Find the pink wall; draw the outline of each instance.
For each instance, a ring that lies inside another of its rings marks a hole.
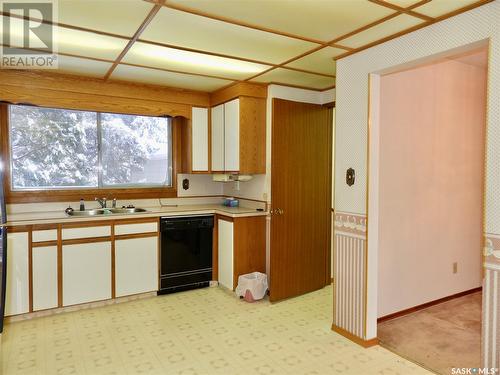
[[[380,201],[379,232],[378,317],[383,316],[463,291],[481,286],[481,265],[483,202],[484,137],[486,98],[486,68],[451,60],[446,61],[380,77]],[[453,262],[458,262],[458,273],[453,274]]]

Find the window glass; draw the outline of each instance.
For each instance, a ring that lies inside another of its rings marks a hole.
[[[102,180],[103,186],[144,184],[149,185],[171,185],[170,177],[171,162],[170,151],[171,127],[170,120],[166,118],[112,114],[102,114],[101,120],[102,128]]]
[[[77,111],[49,109],[25,106],[10,106],[10,119],[11,169],[12,185],[14,189],[19,189],[79,187],[96,187],[98,183],[97,167],[98,159],[96,113]]]
[[[9,110],[11,180],[12,190],[81,188],[171,186],[172,146],[171,120],[166,118],[102,113],[10,105]]]

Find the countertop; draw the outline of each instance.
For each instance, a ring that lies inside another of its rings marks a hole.
[[[170,206],[172,205],[149,207],[140,207],[147,210],[147,212],[120,215],[120,214],[94,216],[84,217],[71,217],[66,215],[64,211],[30,212],[8,214],[6,226],[12,226],[38,224],[59,223],[78,222],[102,220],[115,220],[124,219],[169,216],[209,214],[217,214],[225,216],[233,217],[267,216],[267,211],[258,211],[254,208],[238,207],[228,207],[217,204],[207,204],[203,205],[184,205]]]

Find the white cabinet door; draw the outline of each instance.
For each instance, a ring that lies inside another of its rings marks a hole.
[[[232,290],[233,288],[233,223],[228,221],[219,219],[218,222],[218,280],[219,284]]]
[[[239,171],[239,99],[235,99],[224,104],[224,171]]]
[[[28,232],[20,232],[18,233],[8,233],[7,238],[7,264],[6,287],[5,316],[9,316],[25,313],[29,312],[29,304],[28,249]]]
[[[192,107],[192,137],[191,135],[192,142],[192,171],[208,171],[209,167],[208,154],[209,156],[208,147],[208,108],[200,108]]]
[[[64,245],[62,250],[63,254],[63,305],[65,306],[95,301],[111,299],[111,242],[97,242],[95,243],[90,243],[70,245]]]
[[[56,308],[58,305],[58,285],[57,262],[57,246],[50,246],[46,247],[34,247],[32,251],[33,303],[33,310],[36,311],[52,308]]]
[[[115,263],[116,297],[154,291],[158,290],[158,237],[147,237],[132,239],[116,240],[115,245]]]
[[[211,109],[211,148],[212,152],[211,163],[211,167],[212,171],[224,171],[224,105],[222,104]]]

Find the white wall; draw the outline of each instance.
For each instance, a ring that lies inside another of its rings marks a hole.
[[[447,60],[380,77],[380,91],[374,94],[380,101],[379,127],[379,198],[378,317],[384,316],[481,286],[481,264],[483,197],[485,112],[486,104],[486,68],[451,60]],[[453,262],[458,263],[458,273],[453,273]],[[376,212],[371,212],[370,218],[377,221]]]
[[[260,174],[258,175],[253,175],[251,181],[231,182],[223,183],[223,189],[224,195],[229,196],[243,197],[248,199],[252,199],[264,201],[267,201],[266,190],[266,174]]]
[[[200,196],[204,196],[223,195],[223,183],[219,182],[214,182],[211,174],[178,174],[177,179],[177,191],[178,197]],[[189,190],[183,190],[182,183],[185,178],[189,179]]]
[[[336,161],[335,165],[336,181],[335,210],[355,213],[362,216],[373,210],[367,206],[367,196],[372,194],[373,181],[370,174],[370,192],[367,185],[368,169],[368,138],[369,80],[370,74],[379,74],[393,68],[400,70],[403,65],[417,61],[421,61],[484,42],[489,43],[488,87],[486,165],[485,235],[491,237],[500,233],[500,24],[500,1],[496,0],[472,10],[434,24],[349,56],[337,61],[336,88],[337,92],[336,105]],[[498,306],[498,294],[500,275],[500,259],[495,258],[494,253],[488,252],[486,259],[486,275],[490,274],[491,280],[495,280],[495,290],[492,282],[484,284],[483,299],[489,302],[485,305],[483,319],[483,346],[484,350],[483,365],[491,365],[496,360],[500,363],[500,351],[492,352],[493,343],[497,341],[500,348],[500,314],[493,314],[492,306]],[[377,264],[378,250],[373,245],[374,236],[370,226],[373,221],[368,213],[368,237],[366,273],[356,275],[358,281],[368,277],[367,290],[362,299],[367,301],[366,316],[361,317],[366,325],[366,332],[363,338],[368,340],[377,337]],[[350,167],[356,168],[357,183],[352,187],[347,186],[342,180],[345,170]],[[370,168],[374,162],[370,155]],[[374,138],[370,130],[370,142]]]

